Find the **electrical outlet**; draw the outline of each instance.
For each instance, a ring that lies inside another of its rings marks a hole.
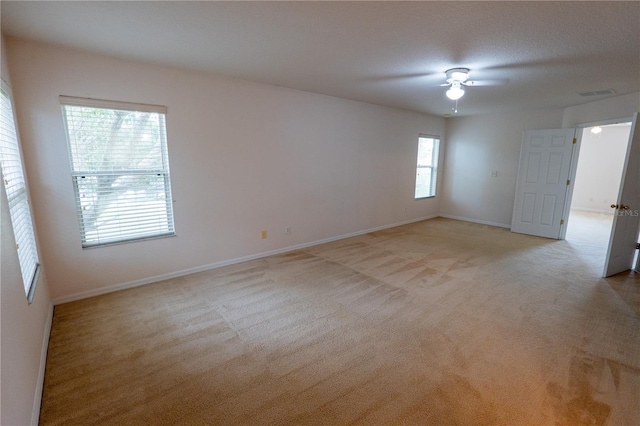
[[[285,234],[289,234],[291,233],[291,229],[288,225],[286,228],[285,226]]]
[[[261,233],[261,237],[262,239],[266,239],[267,237],[267,230],[262,230]]]

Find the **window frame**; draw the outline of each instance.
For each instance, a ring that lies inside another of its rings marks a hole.
[[[175,236],[175,217],[173,209],[173,201],[171,187],[166,122],[167,108],[163,106],[146,104],[64,96],[59,96],[62,114],[69,153],[71,178],[74,190],[77,217],[79,225],[81,243],[83,249],[89,249]],[[99,171],[75,170],[73,152],[65,108],[66,106],[73,107],[85,107],[97,109],[149,113],[155,113],[159,115],[160,161],[163,167],[145,170],[139,169],[97,170]],[[93,239],[87,238],[85,219],[81,202],[79,181],[83,178],[94,176],[110,176],[108,175],[135,176],[162,176],[167,222],[167,231],[157,232],[150,232],[137,236],[119,234],[100,242],[100,236]]]
[[[437,194],[437,182],[439,155],[441,138],[437,135],[423,134],[418,135],[416,154],[416,169],[414,191],[414,200],[420,200],[430,198],[434,198]],[[420,139],[431,139],[434,141],[434,145],[432,149],[431,165],[420,165]],[[418,178],[418,172],[422,169],[430,169],[430,183],[428,196],[418,196],[417,193],[419,183]]]
[[[5,190],[10,214],[9,220],[12,226],[25,294],[29,304],[32,303],[39,278],[41,267],[33,213],[24,163],[21,143],[18,129],[16,112],[14,106],[13,94],[10,87],[4,80],[0,79],[1,96],[6,96],[10,110],[14,136],[10,142],[14,147],[6,145],[4,149],[15,149],[13,159],[19,166],[18,171],[19,185],[17,189],[13,189],[14,194],[10,197],[8,189],[9,185],[4,168],[0,165],[0,173]],[[21,246],[27,248],[27,253],[19,251]],[[18,206],[24,202],[24,206],[21,210]],[[20,223],[20,227],[16,228],[16,223]],[[22,196],[25,200],[19,200]],[[15,214],[20,214],[19,218]]]

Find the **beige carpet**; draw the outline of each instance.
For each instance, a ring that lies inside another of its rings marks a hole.
[[[515,234],[503,229],[444,219],[435,219],[55,307],[41,413],[41,424],[175,424],[184,425],[289,424],[346,425],[640,425],[640,280],[634,272],[601,279],[602,260],[592,251],[580,249],[580,243],[550,240]]]

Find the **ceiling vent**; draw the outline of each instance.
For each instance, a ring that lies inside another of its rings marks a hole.
[[[613,89],[609,88],[611,89],[600,90],[588,92],[579,93],[580,96],[588,97],[589,96],[596,96],[611,95],[616,93]]]

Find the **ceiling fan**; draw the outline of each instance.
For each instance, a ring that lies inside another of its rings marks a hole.
[[[497,80],[469,80],[469,75],[470,69],[468,68],[459,67],[450,69],[445,72],[446,78],[446,83],[440,85],[444,87],[450,86],[446,92],[446,96],[455,102],[455,106],[451,109],[457,113],[457,102],[465,93],[464,86],[489,86],[502,85],[508,83],[509,79]]]

